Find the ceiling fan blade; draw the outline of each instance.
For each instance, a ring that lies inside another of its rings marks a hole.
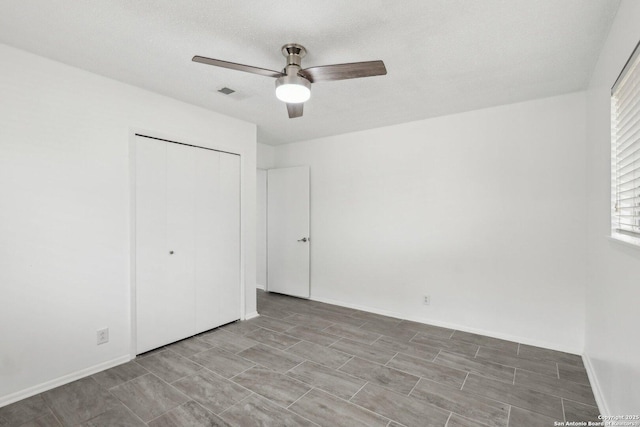
[[[256,74],[275,78],[283,76],[284,74],[280,72],[272,70],[256,67],[215,59],[199,56],[193,56],[192,61],[205,64],[210,65]]]
[[[372,61],[331,65],[313,67],[302,70],[300,73],[313,83],[320,81],[328,81],[349,79],[373,76],[382,75],[386,75],[387,71],[383,61],[382,60]]]
[[[294,118],[301,117],[303,114],[303,103],[286,103],[287,107],[289,118]]]

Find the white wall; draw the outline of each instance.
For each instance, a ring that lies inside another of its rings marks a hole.
[[[260,143],[257,143],[257,168],[262,169],[269,169],[274,167],[275,161],[275,147]]]
[[[189,142],[198,142],[211,147],[227,147],[242,153],[242,210],[244,279],[247,293],[246,312],[255,313],[255,277],[256,129],[254,125],[224,116],[5,46],[0,44],[0,94],[0,302],[0,406],[58,384],[129,359],[130,355],[130,292],[129,273],[130,242],[129,143],[131,128],[143,129]],[[96,347],[96,329],[110,328],[110,343]]]
[[[585,229],[585,93],[567,95],[275,147],[276,167],[310,165],[311,174],[311,226],[312,248],[311,298],[339,303],[534,344],[581,353],[584,333]],[[421,297],[427,293],[433,298],[430,306],[423,305]]]
[[[617,77],[640,38],[640,2],[623,0],[592,77],[588,93],[587,107],[588,183],[588,280],[586,304],[586,333],[585,354],[593,374],[591,378],[596,388],[600,409],[610,414],[639,414],[640,409],[640,340],[638,333],[640,326],[640,248],[631,247],[609,239],[610,225],[610,90]]]

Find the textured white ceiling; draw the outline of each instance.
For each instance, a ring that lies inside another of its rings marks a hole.
[[[257,124],[259,142],[275,145],[548,96],[585,89],[620,0],[260,0],[245,1],[233,0],[4,0],[0,2],[0,41],[36,54]],[[303,44],[308,50],[303,67],[380,59],[385,60],[388,76],[314,84],[302,118],[288,119],[285,105],[275,98],[273,79],[190,62],[194,54],[278,70],[285,66],[280,47],[288,41]],[[227,97],[215,91],[226,85],[238,92]]]

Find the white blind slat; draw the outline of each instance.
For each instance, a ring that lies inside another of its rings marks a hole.
[[[637,123],[633,126],[627,127],[625,131],[615,130],[618,137],[619,146],[618,149],[620,152],[625,151],[628,147],[628,145],[632,144],[640,139],[639,133],[640,127],[640,115],[639,113],[637,118],[636,116]]]
[[[640,159],[640,143],[638,149],[633,152],[633,154],[626,156],[618,158],[618,163],[617,165],[618,169],[618,178],[627,173],[631,170],[637,170],[637,164]]]
[[[637,174],[638,164],[637,164],[640,159],[635,160],[630,162],[624,166],[619,166],[618,179],[618,183],[625,183],[630,180],[634,179],[635,175]]]
[[[623,129],[630,124],[633,120],[636,115],[637,117],[638,109],[639,111],[637,104],[633,103],[629,104],[623,104],[616,100],[616,106],[621,112],[620,116],[617,117],[617,125],[619,129]]]
[[[634,198],[640,196],[640,189],[634,188],[633,188],[626,190],[622,190],[618,191],[618,195],[619,194],[623,197],[633,196]]]
[[[619,199],[619,203],[622,204],[626,204],[624,203],[630,204],[628,203],[635,204],[634,200],[637,199],[640,207],[640,196],[634,196],[636,197],[631,196],[633,197],[622,197]],[[628,202],[628,201],[632,201],[632,202]]]

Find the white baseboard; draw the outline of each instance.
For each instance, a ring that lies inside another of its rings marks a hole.
[[[592,363],[590,358],[586,354],[582,356],[582,357],[594,395],[594,396],[601,415],[615,415],[610,413],[610,411],[600,385]]]
[[[480,329],[452,323],[439,321],[411,316],[407,316],[402,314],[381,309],[343,302],[325,298],[317,297],[312,295],[310,299],[315,301],[373,313],[405,320],[453,329],[492,337],[517,342],[525,344],[565,352],[580,355],[582,354],[583,349],[579,349],[548,342],[532,339],[526,337],[518,336]]]
[[[69,383],[96,373],[119,365],[128,362],[132,359],[130,355],[124,355],[112,360],[95,365],[57,378],[22,390],[5,396],[0,397],[0,407],[2,407],[18,401]]]
[[[251,313],[247,313],[244,320],[249,320],[260,316],[258,312],[256,311],[255,311]]]
[[[256,289],[265,290],[265,285],[259,284],[256,283]]]

